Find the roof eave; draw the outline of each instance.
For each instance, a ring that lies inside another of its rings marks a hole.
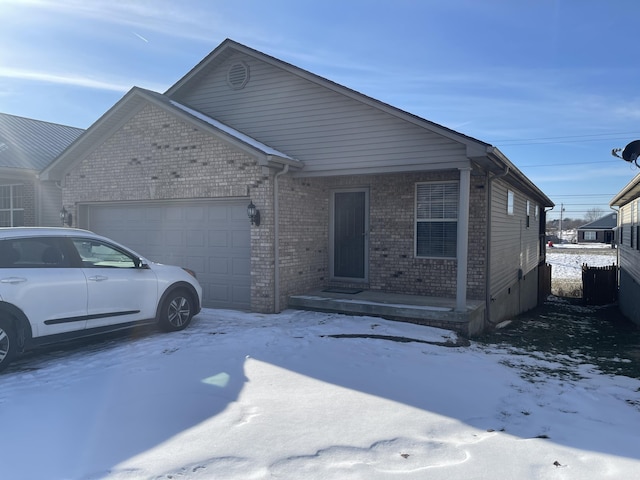
[[[640,174],[637,174],[609,203],[610,207],[620,207],[626,204],[630,201],[640,196]]]

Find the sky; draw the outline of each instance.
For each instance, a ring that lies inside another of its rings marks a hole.
[[[609,202],[640,170],[610,154],[640,136],[640,99],[637,31],[630,20],[640,15],[640,2],[625,0],[606,2],[599,0],[359,0],[130,0],[0,0],[0,112],[87,129],[134,85],[163,93],[228,37],[236,41],[419,116],[498,147],[524,173],[557,205],[547,216],[549,220],[563,218],[584,218],[590,209],[610,213]]]
[[[514,347],[506,343],[482,343],[475,341],[459,346],[436,345],[459,340],[453,332],[376,318],[288,310],[274,316],[205,308],[185,331],[168,334],[154,332],[42,352],[19,359],[0,375],[0,444],[3,478],[18,480],[164,480],[173,479],[390,480],[453,480],[592,480],[636,478],[640,463],[638,432],[640,379],[600,371],[590,360],[599,354],[583,347],[567,353]],[[587,330],[595,307],[571,306],[552,296],[564,318],[573,316]],[[612,367],[632,360],[622,355],[608,359]]]

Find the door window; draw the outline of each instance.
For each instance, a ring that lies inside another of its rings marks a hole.
[[[92,267],[103,268],[107,267],[116,268],[135,268],[139,265],[139,260],[128,253],[111,245],[92,239],[74,239],[73,243],[77,250],[82,261],[83,267]]]

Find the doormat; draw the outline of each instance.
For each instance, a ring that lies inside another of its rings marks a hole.
[[[323,292],[333,293],[352,294],[356,294],[362,292],[362,290],[360,289],[348,288],[333,287],[323,290]]]

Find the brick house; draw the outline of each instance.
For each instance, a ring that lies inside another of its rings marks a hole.
[[[495,322],[536,306],[540,292],[538,269],[545,265],[544,234],[545,208],[554,204],[494,146],[398,109],[228,39],[163,94],[134,87],[43,173],[45,179],[62,182],[64,206],[78,218],[78,225],[120,240],[153,260],[182,264],[195,270],[204,288],[205,307],[245,309],[267,313],[278,312],[314,292],[350,290],[382,296],[386,294],[419,297],[427,307],[441,300],[448,306],[430,309],[442,317],[455,315],[456,329],[473,335],[484,328],[486,321]],[[251,202],[260,212],[259,222],[250,223],[246,211]],[[434,317],[429,323],[447,326]]]
[[[25,226],[60,226],[62,222],[60,213],[61,207],[61,191],[59,183],[40,180],[39,173],[46,167],[68,146],[82,133],[82,129],[6,114],[0,112],[0,227]]]

